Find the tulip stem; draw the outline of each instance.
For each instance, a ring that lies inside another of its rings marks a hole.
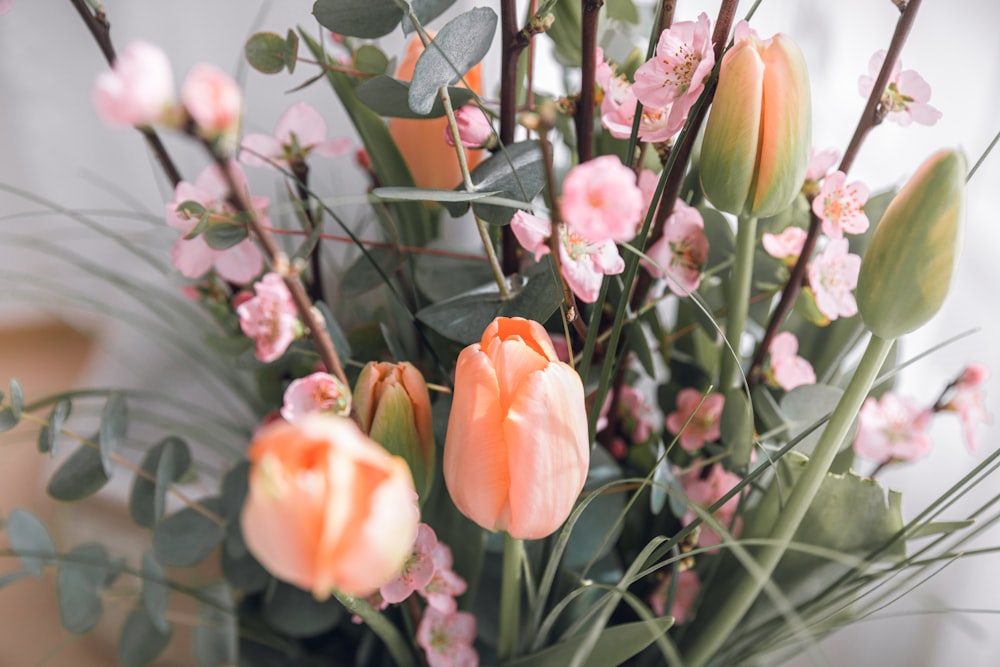
[[[746,572],[730,593],[727,604],[705,624],[697,628],[698,634],[684,657],[687,667],[704,667],[725,643],[732,632],[753,603],[778,564],[811,505],[834,459],[838,453],[893,344],[894,339],[884,339],[873,334],[864,354],[790,495],[769,536],[769,545],[762,548],[756,558],[760,571],[756,577]]]
[[[500,665],[515,657],[517,649],[519,624],[521,578],[521,564],[523,552],[523,541],[505,533],[502,566],[499,632],[497,647],[497,655]]]
[[[729,309],[726,325],[726,342],[721,351],[720,379],[719,384],[720,390],[724,392],[732,388],[737,382],[737,377],[741,363],[740,348],[740,339],[745,327],[749,306],[749,300],[752,280],[757,222],[756,216],[741,216],[738,221],[734,262],[730,282],[728,303]]]

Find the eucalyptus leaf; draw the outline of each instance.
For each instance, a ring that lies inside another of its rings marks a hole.
[[[12,378],[9,383],[9,392],[8,399],[10,403],[10,410],[15,421],[20,421],[23,407],[23,391],[18,381]]]
[[[244,240],[248,238],[248,230],[246,225],[222,221],[218,221],[208,224],[202,235],[202,237],[210,248],[217,250],[225,250],[231,248]]]
[[[154,553],[161,564],[168,567],[190,567],[201,561],[221,543],[225,536],[224,527],[193,507],[186,507],[165,519],[157,525],[154,531],[152,544]],[[217,498],[208,498],[199,502],[203,509],[220,514],[221,501]]]
[[[469,285],[477,285],[484,284],[493,279],[492,271],[485,259],[479,260],[424,254],[419,254],[415,260],[415,281],[419,289],[432,302],[439,302],[458,295]]]
[[[200,623],[195,627],[193,641],[195,658],[199,667],[227,667],[242,663],[239,659],[238,625],[237,616],[233,609],[232,593],[227,586],[216,582],[205,589],[202,594],[212,600],[215,604],[201,603],[198,612]]]
[[[292,45],[278,34],[267,32],[262,32],[253,35],[249,38],[244,47],[244,52],[247,62],[256,70],[266,74],[272,74],[280,72],[285,68],[287,60],[286,50]]]
[[[787,393],[780,402],[781,410],[787,421],[789,428],[787,434],[790,440],[804,432],[816,421],[834,410],[843,393],[842,389],[820,384],[798,386]],[[821,436],[824,429],[820,428],[804,438],[795,449],[804,454],[810,454]],[[849,443],[853,439],[850,435],[847,439]]]
[[[399,24],[405,13],[396,0],[317,0],[313,8],[313,13],[319,24],[337,34],[363,38],[375,38],[390,34]]]
[[[121,667],[142,667],[152,661],[159,656],[169,643],[172,635],[172,627],[165,634],[157,627],[144,609],[134,609],[128,615],[122,627],[119,641],[118,660]]]
[[[456,0],[410,0],[410,5],[420,24],[425,25],[432,21],[453,5]],[[409,16],[404,16],[402,23],[404,34],[409,34],[415,31],[415,28],[410,20]]]
[[[537,141],[524,141],[509,145],[478,165],[470,174],[477,191],[497,192],[499,197],[517,201],[530,202],[540,193],[545,184],[545,177],[541,151]],[[505,225],[509,223],[516,209],[504,206],[474,203],[472,207],[475,214],[486,222],[497,225]],[[468,211],[468,206],[463,203],[446,204],[447,209],[452,216],[458,216]]]
[[[385,284],[385,278],[393,275],[401,265],[402,259],[399,253],[395,248],[387,247],[375,247],[368,250],[368,254],[360,254],[343,273],[340,286],[341,296],[357,296]]]
[[[46,560],[45,555],[55,556],[55,546],[44,524],[31,511],[21,508],[16,508],[9,513],[6,520],[5,528],[7,535],[7,540],[12,551],[17,554],[23,568],[36,577],[41,577]]]
[[[595,561],[607,555],[617,542],[623,526],[618,520],[624,511],[626,498],[624,493],[608,493],[595,498],[580,515],[574,527],[565,551],[564,562],[567,567],[575,569],[581,568],[591,561]],[[594,447],[592,451],[590,465],[583,493],[592,491],[610,482],[623,477],[620,467],[604,447]]]
[[[320,603],[313,594],[286,583],[274,580],[265,595],[263,606],[263,618],[272,628],[285,635],[292,637],[308,637],[320,634],[336,626],[345,616],[344,607],[332,597]]]
[[[71,412],[72,406],[71,400],[67,398],[63,398],[56,402],[51,411],[46,422],[40,430],[38,440],[38,449],[40,453],[48,453],[54,456],[56,452],[59,438],[63,425],[68,418]]]
[[[479,191],[473,192],[449,190],[414,188],[388,187],[382,187],[373,189],[372,194],[387,201],[430,201],[442,203],[465,202],[470,202],[500,194],[500,191]]]
[[[441,117],[447,114],[440,97],[435,97],[433,105],[429,111],[423,114],[415,112],[409,107],[409,97],[410,83],[398,80],[386,75],[379,75],[359,84],[355,90],[358,99],[381,116],[398,118],[425,119]],[[448,89],[453,107],[457,109],[475,98],[475,93],[468,88],[450,87]]]
[[[106,548],[102,544],[90,542],[79,545],[70,552],[67,558],[60,563],[56,581],[56,593],[62,626],[68,631],[74,634],[86,634],[100,621],[103,611],[102,594],[106,584],[110,567],[110,562]]]
[[[150,620],[161,633],[167,634],[170,630],[170,625],[165,616],[168,606],[168,589],[164,583],[165,577],[163,570],[151,552],[145,552],[142,558],[142,571],[143,578],[141,600]]]
[[[102,411],[98,442],[102,467],[109,478],[112,473],[112,458],[125,436],[128,419],[127,405],[124,395],[118,392],[112,392],[108,397]]]
[[[12,409],[9,407],[0,408],[0,433],[13,429],[19,422],[19,420]]]
[[[47,489],[48,494],[55,499],[66,502],[76,501],[87,497],[97,492],[109,481],[110,477],[106,472],[103,464],[101,455],[98,450],[88,444],[81,444],[57,469],[50,479]]]
[[[221,503],[223,518],[238,525],[238,519],[248,492],[249,461],[243,460],[228,471],[223,479]]]
[[[168,436],[148,451],[142,460],[141,469],[149,478],[137,475],[134,480],[129,499],[129,511],[134,522],[141,527],[151,528],[163,517],[166,494],[173,483],[179,480],[190,467],[192,460],[189,447],[182,439],[174,436]]]
[[[421,54],[415,66],[408,97],[410,107],[414,112],[424,115],[431,111],[440,88],[455,83],[485,56],[491,46],[498,20],[496,13],[491,8],[479,7],[468,11],[449,21]]]
[[[582,667],[616,667],[643,650],[668,631],[675,621],[672,617],[666,616],[647,621],[640,621],[609,627],[602,631],[592,651],[582,663]],[[574,637],[533,654],[505,662],[504,667],[549,667],[553,665],[563,665],[571,663],[579,647],[581,638]]]

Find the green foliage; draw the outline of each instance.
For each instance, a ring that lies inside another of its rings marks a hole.
[[[113,391],[108,397],[102,411],[98,440],[101,463],[105,473],[109,478],[112,473],[113,456],[124,438],[127,430],[128,418],[127,404],[123,394]]]
[[[20,422],[23,405],[23,393],[19,383],[16,379],[11,379],[9,385],[9,395],[8,397],[9,405],[0,409],[0,433],[7,431],[15,427]],[[3,395],[0,391],[0,400],[3,400]]]
[[[376,38],[389,34],[398,26],[405,13],[396,0],[317,0],[313,8],[313,13],[319,24],[337,34],[363,38]]]
[[[244,224],[237,224],[233,222],[221,220],[212,220],[203,230],[202,237],[209,246],[215,250],[225,250],[232,247],[248,238],[248,227]]]
[[[455,83],[485,56],[489,49],[497,26],[497,15],[491,8],[479,7],[464,13],[448,22],[423,52],[416,63],[409,91],[409,105],[414,112],[424,115],[431,111],[440,88]]]
[[[622,525],[618,520],[625,508],[626,496],[623,492],[601,494],[591,502],[581,514],[567,544],[563,566],[574,569],[578,569],[607,555],[615,545],[622,530]],[[585,494],[623,477],[621,469],[604,447],[599,446],[592,449],[591,462],[583,492]]]
[[[58,442],[63,425],[70,415],[72,408],[72,403],[70,399],[64,397],[55,403],[45,423],[39,431],[38,442],[38,452],[55,456]]]
[[[56,582],[56,593],[62,626],[68,631],[74,634],[85,634],[95,627],[101,618],[103,611],[102,596],[113,568],[106,549],[101,543],[89,542],[76,547],[60,562]]]
[[[65,502],[70,502],[83,499],[97,492],[109,481],[110,477],[103,464],[101,455],[97,449],[90,444],[81,444],[57,469],[50,479],[47,489],[48,494],[55,499]]]
[[[477,191],[488,191],[497,193],[497,197],[529,203],[540,193],[545,184],[545,177],[541,151],[537,141],[524,141],[509,145],[478,165],[470,174]],[[476,216],[489,223],[497,225],[505,225],[509,223],[515,211],[510,207],[474,203],[472,209]],[[444,204],[452,216],[460,215],[468,211],[468,205],[460,203]]]
[[[320,634],[332,628],[342,621],[346,616],[342,605],[333,598],[320,602],[311,593],[273,579],[264,596],[263,611],[264,618],[271,627],[281,633],[291,637],[308,637]]]
[[[122,667],[142,667],[152,661],[159,656],[169,643],[172,636],[172,627],[165,633],[160,630],[144,609],[134,609],[128,615],[122,627],[119,640],[118,660]]]
[[[421,25],[425,25],[431,22],[454,4],[456,0],[410,0],[409,4]],[[415,27],[408,16],[404,16],[402,23],[404,34],[409,34],[415,31]]]
[[[160,564],[169,567],[190,567],[201,561],[221,543],[225,535],[223,526],[218,519],[222,502],[217,498],[207,498],[199,502],[201,508],[187,507],[169,516],[157,525],[153,534],[153,551]],[[216,514],[215,518],[206,515],[205,511]]]
[[[200,622],[194,629],[194,656],[199,667],[225,667],[238,664],[238,625],[231,592],[225,585],[216,582],[203,590],[202,597],[208,601],[200,603],[198,614]]]
[[[641,621],[610,627],[601,632],[600,636],[589,655],[582,663],[583,667],[615,667],[624,663],[630,658],[643,650],[668,631],[674,623],[674,619],[668,616],[646,621]],[[547,667],[553,665],[570,664],[580,645],[580,637],[574,637],[533,654],[505,663],[505,667]]]
[[[343,273],[340,287],[341,295],[346,297],[357,296],[381,286],[385,283],[385,278],[393,276],[402,264],[402,258],[400,254],[395,248],[388,247],[375,247],[370,249],[366,255],[359,255]]]
[[[55,546],[44,524],[29,510],[18,508],[11,511],[8,515],[4,526],[7,534],[7,540],[12,551],[17,554],[23,568],[31,574],[40,578],[47,561],[46,556],[55,556]]]
[[[297,59],[297,53],[299,41],[297,35],[289,29],[286,39],[274,33],[262,32],[250,37],[244,48],[244,53],[248,63],[255,69],[266,74],[278,73],[287,67],[289,74],[293,73]]]
[[[151,552],[147,552],[143,554],[141,571],[143,577],[141,595],[142,604],[151,622],[163,634],[169,633],[170,625],[165,616],[169,601],[169,591],[165,584],[165,573]]]
[[[437,118],[445,115],[445,109],[440,97],[435,97],[433,107],[424,115],[412,110],[409,105],[409,97],[410,83],[398,80],[381,74],[361,83],[355,90],[358,99],[379,115],[389,117],[419,119]],[[454,108],[458,108],[475,98],[475,93],[467,88],[457,87],[447,87]]]
[[[383,51],[375,45],[369,44],[365,44],[356,49],[353,55],[353,59],[354,69],[365,74],[377,76],[385,75],[389,69],[390,65],[390,61]]]
[[[141,464],[141,469],[149,478],[139,475],[135,477],[129,499],[129,508],[132,519],[137,525],[152,529],[163,516],[166,495],[171,485],[178,480],[189,470],[192,460],[188,444],[179,438],[171,436],[166,438],[148,451]]]

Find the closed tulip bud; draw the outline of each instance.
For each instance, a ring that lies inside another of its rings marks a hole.
[[[892,200],[877,226],[862,261],[856,295],[859,311],[866,326],[876,335],[886,339],[892,339],[919,328],[939,310],[947,293],[961,238],[965,191],[966,161],[963,153],[953,150],[942,150],[929,157]]]
[[[808,164],[811,138],[811,107],[809,83],[804,59],[798,47],[782,33],[764,42],[743,23],[736,28],[737,41],[722,59],[718,85],[706,126],[700,160],[700,177],[706,197],[721,211],[758,217],[774,215],[789,205],[800,191]]]
[[[327,598],[334,589],[353,596],[368,596],[397,575],[411,552],[419,521],[412,479],[405,461],[390,454],[360,431],[350,418],[312,414],[293,424],[278,420],[259,430],[248,452],[250,463],[248,495],[241,514],[241,530],[250,553],[274,576],[311,592],[319,600]]]
[[[425,501],[432,482],[435,458],[435,449],[429,393],[424,378],[411,363],[370,362],[364,367],[355,385],[354,404],[362,430],[391,453],[402,457],[410,466],[419,497]]]
[[[457,360],[453,400],[444,450],[444,478],[450,494],[460,512],[490,531],[506,531],[516,539],[537,539],[550,535],[564,523],[585,483],[589,466],[590,447],[582,381],[573,368],[558,359],[549,335],[539,323],[525,319],[500,317],[489,324],[480,341],[464,349]]]

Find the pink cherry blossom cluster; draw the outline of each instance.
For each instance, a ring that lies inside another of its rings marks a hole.
[[[696,468],[682,473],[679,477],[686,496],[695,505],[707,510],[737,485],[742,480],[739,476],[724,469],[721,464],[716,463],[705,467]],[[742,527],[742,520],[735,516],[739,506],[740,495],[736,494],[713,513],[713,517],[735,537],[739,537]],[[721,538],[715,530],[706,524],[702,524],[697,544],[702,547],[709,547],[721,544]],[[697,514],[689,507],[682,519],[683,525],[688,525],[697,518]]]
[[[642,260],[642,264],[654,277],[664,279],[669,290],[677,296],[685,297],[699,288],[702,272],[708,256],[708,241],[704,231],[704,223],[701,212],[679,200],[674,204],[674,210],[665,223],[663,234],[647,251],[646,255],[652,262]]]
[[[411,553],[399,574],[392,580],[381,586],[375,601],[381,610],[389,605],[404,602],[416,591],[427,603],[417,630],[417,643],[424,649],[429,667],[476,667],[479,663],[478,655],[472,645],[476,635],[476,622],[473,614],[458,611],[455,598],[466,592],[466,582],[452,570],[453,561],[450,548],[439,540],[430,525],[421,522]]]
[[[775,383],[783,389],[789,391],[799,386],[816,383],[816,376],[813,368],[809,361],[798,355],[798,340],[792,332],[781,332],[774,337],[769,347],[770,359],[770,372]]]
[[[241,302],[236,308],[242,332],[255,341],[255,356],[261,361],[267,363],[274,361],[281,357],[294,340],[303,333],[303,328],[290,292],[282,279],[278,274],[272,272],[264,275],[254,286],[255,295]]]
[[[598,63],[596,81],[604,93],[601,105],[601,119],[604,126],[616,138],[630,138],[638,104],[642,104],[638,135],[642,142],[664,142],[679,132],[685,123],[689,111],[704,89],[704,83],[716,63],[711,41],[710,20],[703,12],[696,21],[677,22],[661,33],[654,56],[636,70],[634,83],[630,83],[623,75],[615,75],[613,69],[604,59],[603,50],[598,49],[597,56]]]
[[[351,395],[336,377],[323,371],[318,371],[309,375],[292,381],[286,389],[283,398],[283,406],[280,413],[285,420],[293,423],[310,414],[321,413],[349,416],[351,409]]]
[[[901,60],[897,60],[893,65],[886,90],[883,93],[880,103],[887,119],[903,127],[907,127],[913,122],[924,125],[933,125],[942,117],[941,111],[928,104],[931,93],[930,85],[914,70],[902,70]],[[878,50],[871,58],[869,64],[869,73],[860,77],[858,82],[859,92],[863,97],[868,98],[872,91],[887,54],[886,50]]]
[[[222,138],[229,141],[236,137],[242,106],[242,94],[238,85],[222,70],[210,64],[198,64],[191,69],[181,88],[181,108],[177,107],[172,69],[165,53],[156,46],[138,40],[129,44],[116,59],[111,71],[103,73],[98,77],[93,90],[93,100],[99,115],[108,124],[122,126],[143,126],[162,123],[182,128],[189,118],[202,136],[208,139]]]
[[[696,451],[706,443],[715,442],[721,435],[721,417],[726,398],[720,393],[710,393],[703,398],[702,392],[692,388],[685,388],[679,392],[675,410],[665,417],[665,425],[669,431],[678,436],[679,445],[687,451]]]
[[[867,398],[858,416],[858,430],[854,443],[854,450],[857,455],[874,461],[881,465],[920,458],[930,452],[931,444],[928,432],[933,415],[942,412],[956,412],[963,426],[963,433],[968,451],[975,453],[977,446],[976,430],[979,424],[989,422],[990,418],[984,407],[984,394],[982,386],[988,376],[988,370],[980,364],[971,364],[943,391],[941,396],[931,407],[922,407],[915,401],[889,391],[879,399]]]

